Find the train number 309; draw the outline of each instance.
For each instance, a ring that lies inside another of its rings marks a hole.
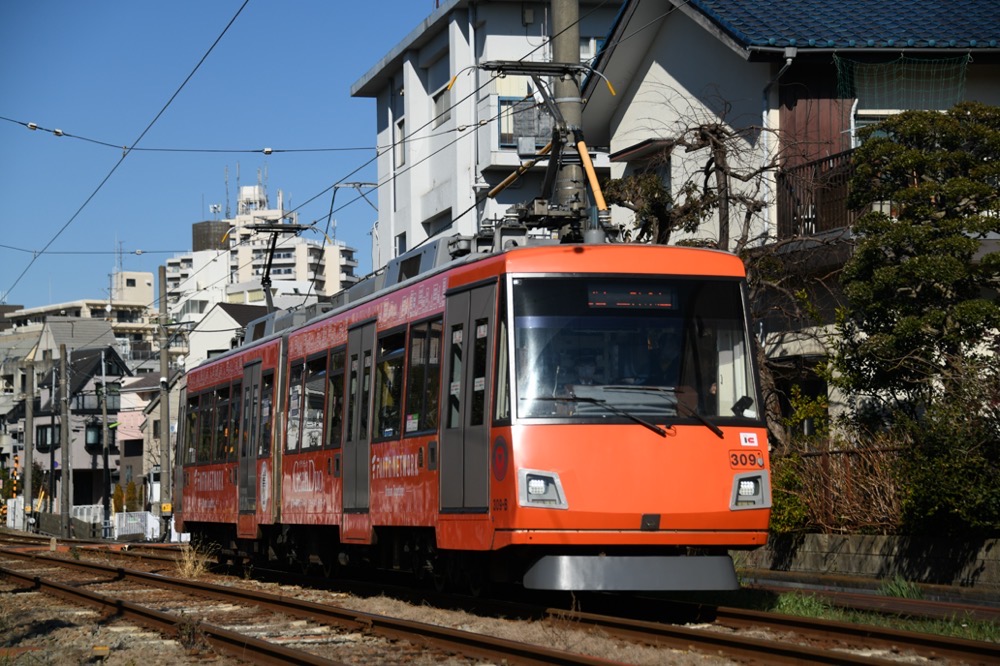
[[[742,451],[731,451],[729,456],[730,460],[730,464],[732,468],[758,468],[763,467],[764,461],[762,456],[758,453]]]

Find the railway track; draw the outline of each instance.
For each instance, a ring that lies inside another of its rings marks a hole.
[[[432,655],[460,654],[470,661],[502,659],[510,663],[616,663],[601,656],[580,654],[409,620],[405,620],[243,588],[233,584],[220,585],[119,568],[99,563],[62,559],[23,552],[2,551],[4,575],[27,586],[68,597],[132,619],[168,635],[195,634],[219,651],[246,656],[253,649],[254,660],[264,663],[328,663],[343,642],[338,631],[377,637],[399,645],[400,641]],[[675,661],[677,654],[695,652],[719,657],[717,662],[877,664],[898,663],[899,654],[916,661],[934,659],[936,663],[996,663],[1000,658],[1000,645],[913,634],[725,608],[714,608],[715,621],[711,625],[684,626],[552,608],[536,613],[551,625],[660,649],[664,660]],[[67,566],[88,576],[61,583],[54,570]],[[260,636],[277,633],[279,646]],[[402,659],[387,654],[379,656],[390,663]]]

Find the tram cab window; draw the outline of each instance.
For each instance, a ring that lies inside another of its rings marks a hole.
[[[379,440],[396,438],[400,436],[404,360],[405,356],[405,332],[400,332],[379,338],[375,378],[375,427],[373,438]]]
[[[759,403],[753,378],[743,294],[739,280],[715,278],[660,278],[643,276],[616,278],[521,278],[513,280],[513,333],[514,411],[518,419],[575,419],[608,422],[628,422],[626,413],[652,422],[673,423],[692,418],[693,411],[704,417],[756,418]],[[750,409],[735,409],[750,402]]]

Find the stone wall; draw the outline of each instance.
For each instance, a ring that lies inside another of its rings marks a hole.
[[[737,569],[754,569],[817,574],[853,576],[878,580],[891,580],[898,577],[910,582],[937,585],[946,585],[1000,590],[1000,540],[996,539],[962,542],[901,537],[808,534],[772,536],[766,547],[747,553],[733,553]]]

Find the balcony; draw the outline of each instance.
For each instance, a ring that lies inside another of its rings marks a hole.
[[[777,174],[777,218],[779,239],[785,239],[819,234],[849,227],[859,218],[863,211],[850,210],[847,206],[848,184],[853,171],[851,160],[852,151],[846,151],[781,171]]]

